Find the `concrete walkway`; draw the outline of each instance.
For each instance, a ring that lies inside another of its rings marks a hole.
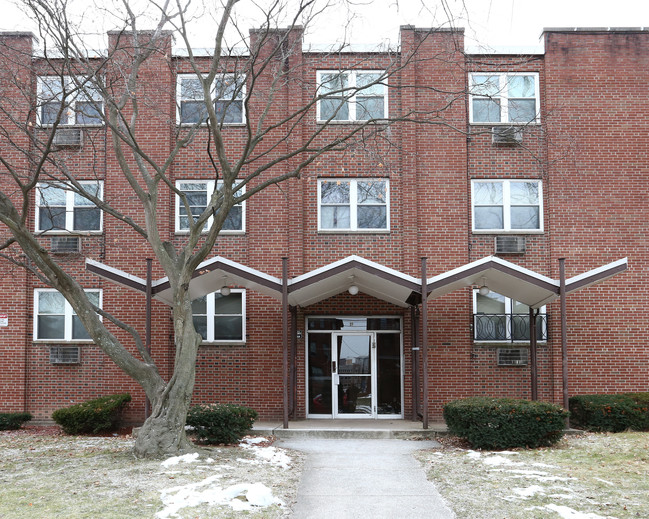
[[[423,468],[413,456],[413,451],[434,447],[435,441],[411,441],[392,439],[303,439],[296,438],[277,441],[276,446],[302,451],[308,455],[298,490],[298,497],[292,518],[303,519],[409,518],[450,519],[456,517],[442,499],[433,484],[427,481]]]

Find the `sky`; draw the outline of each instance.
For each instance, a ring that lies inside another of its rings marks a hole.
[[[305,42],[313,44],[332,44],[344,37],[353,44],[371,45],[380,44],[398,45],[399,26],[409,24],[421,27],[453,26],[465,28],[466,46],[487,48],[539,46],[543,27],[632,27],[649,26],[649,2],[645,0],[517,0],[404,0],[326,0],[335,3],[334,7],[321,15],[317,23],[305,32]],[[0,24],[0,30],[8,31],[33,30],[32,23],[14,6],[14,0],[0,0],[3,14]],[[215,24],[206,13],[200,13],[194,23],[195,30],[192,36],[192,47],[209,47]],[[95,31],[101,33],[116,27],[108,9],[99,15],[86,15],[84,24],[102,24]],[[256,25],[252,0],[242,0],[238,13],[244,27]],[[69,4],[82,6],[87,10],[90,5],[108,7],[112,0],[71,0]],[[350,22],[349,4],[354,12]],[[263,3],[270,0],[259,0],[255,3]],[[219,0],[208,0],[209,5]],[[289,3],[296,0],[281,0]],[[145,0],[131,0],[137,3]]]

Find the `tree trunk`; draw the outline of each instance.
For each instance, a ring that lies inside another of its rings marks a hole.
[[[139,458],[170,456],[195,451],[196,449],[186,436],[185,425],[195,383],[195,365],[198,348],[202,339],[193,326],[191,303],[186,292],[180,297],[188,299],[174,308],[174,323],[176,342],[176,354],[174,374],[169,382],[162,388],[158,395],[151,398],[152,412],[138,432],[134,448],[134,455]]]

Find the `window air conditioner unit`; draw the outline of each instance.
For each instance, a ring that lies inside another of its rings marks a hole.
[[[50,246],[51,252],[59,254],[77,254],[81,252],[81,244],[79,236],[53,236],[50,240]]]
[[[497,364],[500,366],[510,366],[527,365],[528,363],[529,352],[527,348],[508,349],[498,348],[497,351]]]
[[[50,346],[50,364],[80,364],[80,346]]]
[[[60,147],[80,147],[82,144],[82,128],[57,128],[54,134],[53,144]]]
[[[523,236],[508,236],[504,235],[495,237],[495,254],[524,254],[526,250],[526,238]]]
[[[494,126],[491,131],[492,135],[492,143],[496,145],[516,145],[522,143],[523,133],[522,128],[513,126]]]

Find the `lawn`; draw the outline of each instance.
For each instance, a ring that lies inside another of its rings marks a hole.
[[[133,439],[128,436],[94,437],[51,435],[28,428],[22,431],[0,432],[0,519],[26,518],[115,518],[123,519],[129,517],[162,519],[178,517],[184,518],[241,517],[285,518],[289,513],[289,506],[295,499],[302,463],[301,454],[276,449],[259,439],[250,439],[238,446],[210,448],[200,455],[164,460],[137,460],[131,454]]]
[[[495,451],[474,451],[455,439],[442,439],[442,448],[420,452],[418,456],[424,465],[429,480],[435,483],[439,491],[460,519],[510,518],[515,519],[535,518],[552,519],[649,518],[649,433],[588,434],[566,437],[554,447],[531,450]]]

